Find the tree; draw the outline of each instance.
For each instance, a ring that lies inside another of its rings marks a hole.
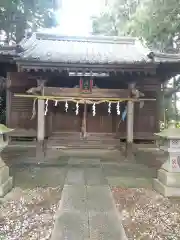
[[[107,7],[106,8],[104,12],[100,14],[100,16],[93,17],[93,34],[97,34],[114,35],[114,36],[121,35],[126,35],[126,25],[130,19],[131,17],[135,12],[140,3],[140,0],[116,0],[113,4]]]
[[[116,19],[112,14],[108,13],[104,13],[97,17],[93,17],[93,33],[94,35],[99,34],[103,34],[109,36],[115,36],[119,35],[119,31],[117,27]]]
[[[127,25],[127,33],[134,36],[139,36],[143,38],[147,41],[148,45],[161,51],[172,52],[177,52],[179,49],[178,44],[180,37],[180,19],[179,15],[180,1],[174,0],[171,1],[167,0],[144,0],[139,6],[136,10],[135,14],[131,18]]]
[[[137,37],[145,40],[150,47],[157,49],[161,51],[176,52],[179,50],[180,30],[180,16],[179,18],[180,1],[174,0],[168,1],[170,0],[115,0],[115,3],[111,6],[103,13],[98,17],[94,18],[93,25],[93,33],[100,33],[108,35],[113,33],[116,35],[128,35]]]
[[[26,31],[34,31],[40,27],[51,27],[56,25],[55,17],[53,9],[54,5],[53,1],[47,0],[1,0],[0,5],[0,33],[4,36],[5,40],[8,44],[12,42],[16,43],[20,41],[23,37]]]

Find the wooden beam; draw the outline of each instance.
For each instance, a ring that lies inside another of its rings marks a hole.
[[[156,69],[158,65],[158,63],[151,62],[147,63],[141,63],[133,64],[135,63],[123,64],[99,64],[79,63],[64,63],[44,62],[40,62],[42,63],[31,61],[27,61],[29,62],[18,60],[17,63],[19,67],[19,71],[25,71],[29,72],[33,70],[34,70],[34,72],[38,73],[38,70],[41,74],[48,72],[76,71],[80,71],[85,72],[83,71],[90,72],[104,72],[106,69],[106,72],[114,72],[112,71],[121,72],[143,72],[156,74]]]
[[[44,87],[44,95],[49,96],[57,96],[66,97],[70,97],[93,98],[97,98],[101,97],[106,98],[110,97],[111,98],[127,98],[129,95],[129,90],[127,89],[105,89],[93,88],[92,93],[88,93],[82,94],[79,87],[75,88],[66,88],[48,87]],[[41,88],[31,88],[26,92],[30,94],[35,94],[39,95],[41,90],[39,89]]]

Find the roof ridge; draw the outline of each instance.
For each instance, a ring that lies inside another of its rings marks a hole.
[[[69,41],[84,42],[88,42],[105,43],[119,44],[123,43],[130,44],[135,44],[137,38],[131,37],[110,36],[95,35],[83,36],[72,36],[57,34],[52,33],[48,33],[36,32],[35,35],[36,35],[36,39],[43,40],[47,40],[64,41]]]

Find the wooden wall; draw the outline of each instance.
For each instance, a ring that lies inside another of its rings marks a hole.
[[[8,73],[7,80],[7,125],[10,127],[15,129],[16,130],[11,133],[12,136],[36,136],[36,121],[37,121],[36,117],[32,120],[31,121],[32,112],[33,100],[31,99],[16,97],[14,97],[14,93],[23,93],[28,89],[31,87],[36,85],[36,81],[33,79],[28,79],[28,78],[27,74],[23,73],[19,73],[13,72],[15,73]]]
[[[146,101],[143,108],[141,109],[139,108],[139,104],[136,103],[135,106],[134,127],[134,137],[137,139],[154,139],[154,133],[159,131],[159,102],[158,102],[160,94],[161,89],[161,85],[158,79],[152,78],[148,78],[143,81],[138,84],[137,83],[137,88],[146,95],[145,96],[145,97],[150,98],[155,98],[158,100],[154,101]]]
[[[31,120],[33,100],[28,98],[22,98],[14,97],[14,93],[25,93],[26,90],[37,85],[36,80],[29,77],[24,73],[13,73],[8,73],[7,86],[8,84],[7,93],[7,126],[17,129],[11,134],[18,136],[31,136],[36,137],[37,118]],[[92,106],[88,106],[87,121],[87,132],[97,132],[118,133],[118,136],[122,139],[126,139],[126,121],[119,124],[121,117],[116,115],[116,105],[111,115],[108,115],[108,108],[107,104],[102,104],[97,106],[95,118],[92,115]],[[81,132],[82,115],[83,109],[81,109],[81,113],[77,117],[75,114],[75,103],[73,108],[70,103],[69,108],[72,110],[67,113],[64,112],[64,104],[61,103],[61,107],[55,108],[51,102],[49,108],[48,115],[46,118],[46,136],[50,136],[52,132],[59,131],[59,132],[64,131],[69,132],[74,131]],[[135,103],[134,130],[134,139],[153,139],[154,137],[153,133],[158,131],[158,123],[159,119],[158,112],[158,102],[154,101],[152,102],[145,102],[144,108],[140,109],[138,103]],[[146,97],[157,97],[160,92],[160,82],[156,79],[145,79],[137,84],[137,88],[141,91],[144,92]],[[121,112],[123,111],[124,107],[122,103],[121,108]],[[118,123],[119,125],[119,130],[117,131]]]

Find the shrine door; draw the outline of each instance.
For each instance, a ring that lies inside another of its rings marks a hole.
[[[98,133],[112,133],[112,118],[111,114],[108,114],[108,105],[107,103],[103,103],[101,104],[97,104],[96,107],[96,114],[97,115],[93,116],[92,111],[92,105],[88,105],[87,108],[87,132]]]

